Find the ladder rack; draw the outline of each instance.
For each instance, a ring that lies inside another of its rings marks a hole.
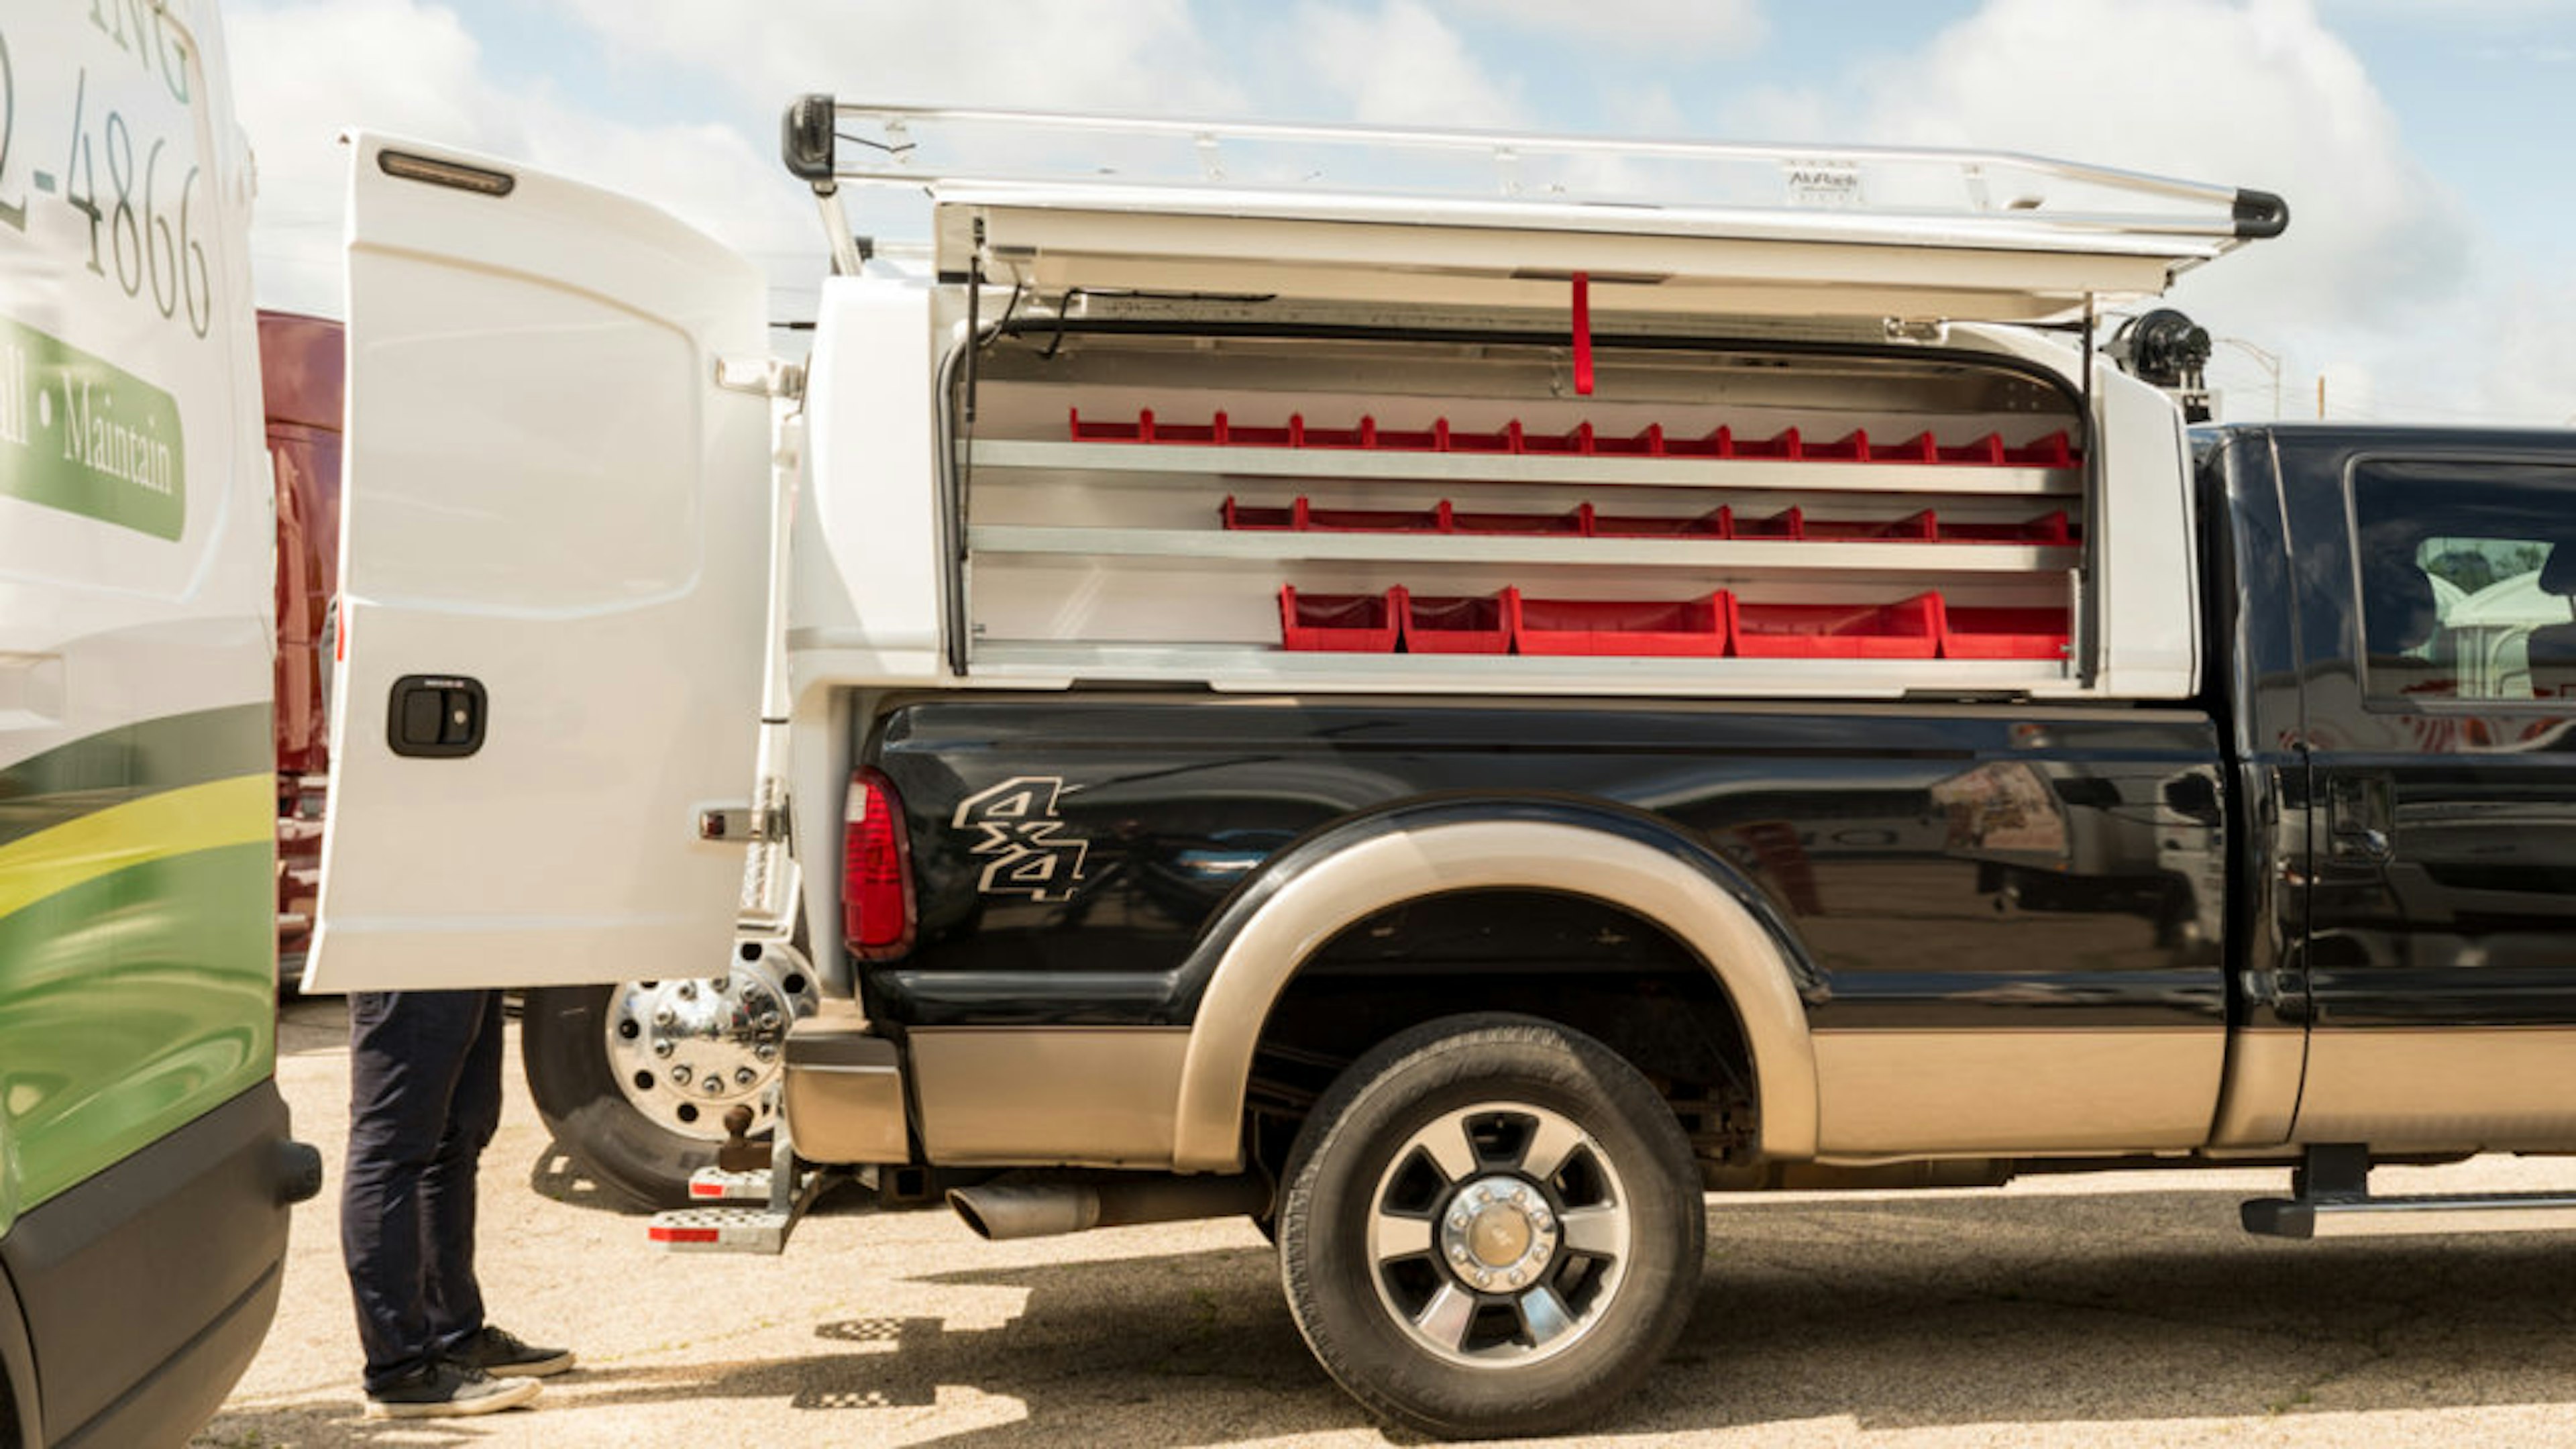
[[[1385,220],[1391,198],[1440,223],[1592,229],[2152,256],[2180,271],[2286,227],[2286,204],[2267,193],[2013,153],[1929,148],[1769,145],[1260,122],[1227,122],[868,104],[809,95],[789,108],[786,132],[787,167],[827,196],[838,183],[925,189],[939,202],[1083,205],[1109,210],[1263,212],[1317,219]]]

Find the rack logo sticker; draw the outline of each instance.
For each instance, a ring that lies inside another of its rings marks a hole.
[[[169,393],[42,332],[0,316],[0,493],[174,541],[181,536],[185,515],[185,457],[178,404]]]
[[[1068,902],[1083,875],[1089,843],[1068,833],[1056,809],[1064,785],[1061,777],[1016,777],[970,796],[957,807],[951,827],[981,833],[970,853],[988,859],[979,881],[979,892],[988,895],[1025,895],[1037,902]]]

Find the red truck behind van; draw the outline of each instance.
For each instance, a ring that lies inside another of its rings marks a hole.
[[[309,946],[318,881],[327,779],[329,718],[328,663],[322,648],[329,604],[336,593],[344,362],[342,324],[322,318],[262,311],[259,328],[268,445],[275,473],[277,530],[275,600],[277,633],[274,733],[277,775],[278,833],[276,888],[279,980],[289,984],[300,978]]]

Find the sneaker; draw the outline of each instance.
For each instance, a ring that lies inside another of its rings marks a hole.
[[[442,1356],[448,1361],[496,1378],[532,1378],[552,1376],[572,1368],[576,1357],[569,1349],[532,1347],[505,1330],[487,1326]]]
[[[398,1419],[475,1416],[521,1406],[538,1396],[541,1386],[529,1380],[505,1382],[469,1366],[438,1361],[408,1379],[367,1391],[365,1417],[372,1419]]]

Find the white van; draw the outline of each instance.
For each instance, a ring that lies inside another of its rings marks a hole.
[[[319,1155],[293,1142],[275,1082],[272,522],[246,241],[252,171],[226,95],[222,49],[211,0],[102,0],[0,9],[0,1445],[181,1443],[206,1421],[252,1358],[277,1305],[290,1206],[319,1187]]]

